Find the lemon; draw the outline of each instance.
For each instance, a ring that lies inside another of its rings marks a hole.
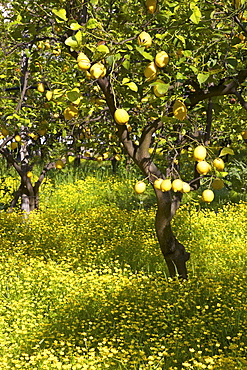
[[[173,106],[173,113],[175,117],[181,121],[182,121],[186,118],[187,112],[187,108],[185,104],[181,101],[180,100],[176,100]]]
[[[213,189],[217,190],[221,190],[224,186],[224,183],[221,179],[217,178],[213,180],[212,185]]]
[[[243,139],[246,140],[247,138],[247,130],[243,131],[241,134]]]
[[[205,147],[201,145],[198,146],[194,149],[193,156],[195,160],[199,162],[204,160],[206,158],[207,152]]]
[[[146,184],[142,181],[138,182],[137,182],[134,187],[135,192],[138,194],[139,194],[143,193],[146,189]]]
[[[155,63],[159,68],[163,68],[167,65],[169,61],[169,57],[167,53],[164,51],[160,51],[155,57]]]
[[[11,148],[11,150],[13,150],[17,148],[18,146],[17,142],[11,142],[10,146]]]
[[[95,63],[90,69],[90,73],[92,78],[97,79],[102,78],[104,77],[106,73],[106,69],[104,65],[103,64],[99,62],[100,63]]]
[[[65,119],[70,120],[70,119],[78,117],[78,108],[72,105],[68,107],[63,111],[65,112],[63,112]]]
[[[85,71],[89,69],[91,65],[90,60],[88,58],[84,53],[80,52],[78,55],[77,59],[78,65],[78,66],[80,69]]]
[[[152,39],[151,37],[147,32],[143,31],[142,33],[141,31],[141,35],[140,33],[137,39],[137,42],[139,46],[143,46],[147,48],[151,46],[152,44]]]
[[[148,13],[152,14],[156,11],[157,5],[157,0],[146,0],[145,4],[147,8]]]
[[[38,83],[37,88],[38,91],[42,93],[45,91],[45,88],[43,83]]]
[[[172,190],[175,192],[182,191],[183,189],[183,181],[180,179],[175,179],[172,183]]]
[[[64,164],[62,160],[60,159],[56,161],[55,164],[56,169],[62,169],[64,166]]]
[[[211,167],[208,162],[204,161],[201,161],[197,163],[196,168],[196,169],[199,174],[206,175],[209,171],[210,173]]]
[[[16,135],[15,137],[15,141],[18,142],[22,141],[21,140],[21,136],[20,135]]]
[[[183,186],[182,191],[184,193],[189,193],[190,191],[190,186],[187,182],[183,182]]]
[[[208,203],[212,202],[214,198],[214,192],[212,190],[208,189],[207,189],[203,191],[202,196],[203,201],[207,202]]]
[[[116,122],[117,123],[121,125],[122,125],[126,124],[129,120],[129,115],[127,111],[123,109],[119,108],[118,110],[117,108],[114,114],[114,118]]]
[[[163,181],[163,179],[161,178],[159,178],[155,180],[154,183],[154,187],[159,190],[161,190],[161,184]]]
[[[164,179],[160,185],[160,190],[164,192],[167,191],[171,190],[172,186],[172,184],[170,179],[165,179],[165,181]]]
[[[223,171],[223,170],[225,166],[224,161],[220,158],[216,158],[213,162],[213,166],[219,171]]]
[[[150,81],[156,78],[158,71],[159,71],[158,68],[154,62],[150,62],[147,66],[144,71],[144,76],[146,77],[147,81]]]

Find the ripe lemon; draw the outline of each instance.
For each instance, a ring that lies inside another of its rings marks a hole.
[[[45,88],[43,83],[38,83],[37,88],[38,91],[42,93],[45,91]]]
[[[139,46],[143,46],[147,48],[151,46],[152,44],[152,40],[151,36],[146,32],[144,31],[138,36],[137,41],[137,42]]]
[[[53,92],[51,91],[47,91],[46,93],[46,97],[49,102],[52,98],[53,94]]]
[[[145,4],[147,8],[148,13],[149,13],[153,14],[156,10],[157,6],[157,0],[146,0]]]
[[[143,193],[146,189],[146,184],[142,181],[138,182],[137,182],[134,187],[135,192],[138,194],[139,194]]]
[[[59,160],[56,161],[55,164],[56,169],[61,169],[65,166],[64,165],[63,161],[59,159]]]
[[[184,193],[189,193],[190,191],[190,186],[187,182],[183,182],[183,186],[182,191]]]
[[[161,178],[159,178],[155,180],[154,183],[154,187],[159,190],[161,190],[161,184],[163,181],[163,179]]]
[[[7,129],[3,128],[1,131],[2,135],[5,137],[9,135],[9,131]]]
[[[223,170],[225,166],[224,161],[220,158],[216,158],[215,160],[214,158],[213,165],[218,171],[223,171]]]
[[[17,148],[18,146],[17,142],[11,142],[10,146],[11,148],[11,150],[13,150]]]
[[[89,69],[91,65],[90,61],[87,56],[83,53],[81,53],[83,52],[79,53],[77,58],[78,66],[81,70],[85,70],[84,71]]]
[[[205,175],[210,172],[211,168],[210,164],[208,162],[204,161],[201,161],[197,163],[196,168],[197,172],[200,174]]]
[[[201,145],[198,146],[194,149],[193,156],[195,160],[199,162],[204,160],[206,158],[207,152],[205,147]]]
[[[172,186],[172,184],[170,179],[165,179],[165,181],[164,179],[160,185],[160,190],[164,192],[167,191],[171,190]]]
[[[187,112],[187,108],[185,104],[182,101],[176,100],[173,106],[173,113],[175,117],[181,121],[182,121],[186,118]]]
[[[27,177],[30,178],[33,176],[32,172],[30,171],[27,172]]]
[[[175,179],[172,183],[172,190],[175,192],[181,191],[180,192],[183,190],[183,181],[180,179]]]
[[[246,130],[241,133],[241,134],[244,140],[246,140],[247,138],[247,130]]]
[[[21,136],[20,135],[16,135],[15,137],[15,141],[18,142],[22,141],[21,140]]]
[[[123,109],[119,108],[118,110],[117,108],[114,114],[114,118],[117,124],[122,125],[126,124],[129,120],[129,115],[127,111]]]
[[[65,119],[70,120],[70,119],[78,117],[78,108],[72,105],[68,107],[63,111],[65,112],[63,112]]]
[[[212,202],[214,198],[214,192],[212,190],[208,189],[207,189],[203,191],[202,196],[203,201],[207,202],[208,203]]]
[[[90,73],[92,78],[96,79],[103,78],[106,74],[106,70],[105,66],[102,63],[98,62],[100,63],[95,63],[90,69]]]
[[[155,57],[155,63],[159,68],[163,68],[167,65],[169,61],[169,57],[167,53],[164,51],[160,51]]]
[[[150,81],[156,78],[158,72],[158,68],[154,62],[150,62],[147,66],[144,71],[144,76],[146,77],[147,81]]]
[[[212,185],[213,189],[217,190],[221,190],[224,186],[224,183],[221,179],[217,178],[213,180]]]

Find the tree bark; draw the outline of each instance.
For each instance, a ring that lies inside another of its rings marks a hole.
[[[179,278],[186,279],[188,278],[186,263],[190,259],[190,254],[186,252],[185,248],[176,238],[173,233],[171,225],[171,221],[176,211],[179,207],[181,199],[179,194],[172,199],[171,192],[163,192],[159,190],[155,189],[157,199],[157,203],[158,207],[155,220],[155,227],[157,236],[160,246],[162,252],[168,267],[170,276],[172,277],[179,276]]]

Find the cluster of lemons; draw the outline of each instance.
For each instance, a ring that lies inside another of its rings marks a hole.
[[[154,188],[163,192],[172,190],[175,192],[189,193],[191,189],[190,184],[180,179],[176,179],[172,181],[169,179],[157,178],[153,184]],[[199,145],[194,149],[193,156],[194,160],[199,163],[196,164],[196,169],[199,175],[207,175],[212,169],[211,165],[207,162],[205,160],[207,153],[206,149],[203,145]],[[214,197],[214,193],[211,189],[207,189],[203,191],[202,196],[203,201],[209,203],[213,201]],[[213,162],[213,167],[218,171],[223,171],[225,165],[223,160],[220,158],[215,158]],[[146,189],[146,185],[144,181],[140,181],[135,184],[134,188],[137,194],[143,193]],[[224,182],[219,178],[215,178],[212,182],[213,189],[217,190],[221,190],[224,186]]]

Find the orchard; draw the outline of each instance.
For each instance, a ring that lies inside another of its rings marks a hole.
[[[171,221],[180,205],[183,196],[202,187],[202,201],[209,203],[214,200],[214,192],[223,188],[227,171],[227,160],[246,148],[247,129],[246,124],[247,99],[246,94],[247,75],[246,56],[247,18],[246,1],[240,1],[143,1],[127,2],[122,0],[112,1],[93,0],[49,1],[30,2],[13,0],[9,3],[4,1],[1,6],[1,33],[0,70],[1,90],[0,113],[1,136],[0,153],[21,177],[20,185],[11,205],[12,209],[21,197],[22,210],[29,212],[38,207],[38,197],[39,187],[50,169],[62,170],[70,157],[101,159],[129,157],[142,172],[143,178],[136,181],[135,189],[138,194],[144,192],[148,183],[153,187],[157,200],[157,210],[155,222],[156,233],[171,276],[187,277],[186,262],[190,255],[176,238],[171,227]],[[43,168],[36,182],[32,182],[32,172],[42,164]]]

